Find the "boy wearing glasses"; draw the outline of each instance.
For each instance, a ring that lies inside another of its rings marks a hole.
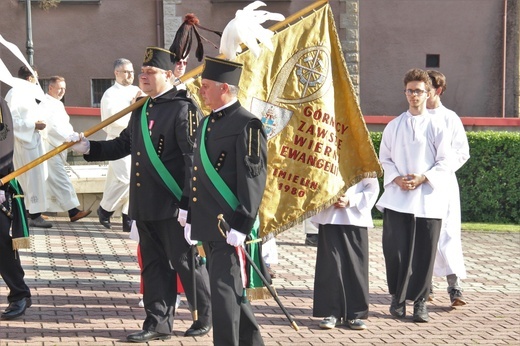
[[[437,245],[443,218],[446,212],[446,204],[447,153],[442,125],[427,111],[426,104],[431,86],[431,82],[427,72],[419,69],[412,69],[407,72],[404,79],[405,93],[409,106],[408,110],[388,123],[384,131],[380,148],[379,157],[384,170],[384,192],[376,206],[383,214],[383,252],[385,259],[388,289],[392,297],[390,312],[395,318],[404,318],[406,314],[406,300],[414,301],[413,322],[428,322],[429,318],[426,303],[430,288]]]

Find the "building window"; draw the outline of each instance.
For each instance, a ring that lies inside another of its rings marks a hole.
[[[101,99],[105,91],[113,85],[115,81],[115,79],[92,79],[91,82],[91,106],[94,107],[98,107],[99,109],[100,105]]]
[[[40,79],[39,77],[38,81],[42,89],[45,93],[47,93],[49,84],[50,84],[50,80],[48,79]]]
[[[440,55],[438,54],[427,54],[426,57],[426,68],[439,68],[440,66]]]

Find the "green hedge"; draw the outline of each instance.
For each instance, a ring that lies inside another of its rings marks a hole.
[[[457,171],[458,182],[460,187],[462,218],[462,222],[481,222],[515,224],[520,224],[520,132],[502,132],[484,131],[482,132],[467,132],[470,149],[470,158],[462,168]],[[371,136],[376,152],[378,153],[382,135],[382,132],[372,132]],[[373,214],[374,218],[381,218],[381,214],[374,208]],[[381,194],[383,190],[381,178],[380,180]]]

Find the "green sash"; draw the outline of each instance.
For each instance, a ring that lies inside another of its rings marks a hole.
[[[202,166],[208,177],[216,189],[222,196],[233,210],[234,210],[238,207],[239,203],[238,199],[227,185],[211,163],[207,154],[205,142],[205,135],[209,116],[203,120],[201,136],[201,144],[200,151]],[[249,288],[259,288],[263,287],[263,282],[254,270],[250,270],[249,279]],[[261,260],[258,242],[253,242],[248,245],[250,254],[255,263],[259,264]],[[258,239],[258,231],[260,223],[259,218],[257,217],[250,234],[251,240],[255,240]]]
[[[204,119],[202,130],[200,154],[201,152],[201,159],[204,170],[215,187],[233,210],[237,208],[239,204],[238,200],[234,194],[221,177],[215,169],[211,163],[207,154],[205,142],[205,136],[207,125],[209,118],[209,116]]]
[[[152,143],[150,134],[148,130],[147,123],[146,109],[150,98],[148,98],[142,107],[141,118],[141,124],[142,134],[147,154],[152,164],[163,181],[177,199],[180,202],[182,195],[182,191],[180,187],[171,174],[167,169],[164,164],[160,159]]]
[[[18,250],[24,248],[30,248],[29,228],[27,222],[24,200],[23,192],[15,178],[8,183],[14,192],[13,198],[14,202],[13,211],[12,238],[12,242],[13,250]]]

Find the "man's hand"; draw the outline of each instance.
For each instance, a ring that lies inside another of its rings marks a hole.
[[[184,227],[184,235],[185,239],[189,245],[195,245],[199,242],[196,240],[192,240],[191,237],[191,224],[187,223],[186,224]]]
[[[342,195],[344,196],[341,196],[335,204],[334,203],[335,208],[347,208],[349,205],[349,200],[347,196],[346,195]]]
[[[182,227],[185,227],[186,225],[187,215],[187,211],[179,208],[178,216],[177,220]]]
[[[242,246],[244,243],[246,236],[246,234],[244,234],[232,228],[231,229],[227,234],[226,242],[230,245],[235,247]]]
[[[131,101],[131,104],[134,104],[136,102],[137,98],[141,97],[142,96],[146,96],[146,94],[144,94],[140,89]]]
[[[76,152],[83,154],[88,154],[90,151],[90,144],[89,140],[85,137],[83,133],[75,133],[69,136],[69,137],[78,135],[79,137],[79,141],[72,146],[71,148]]]
[[[80,139],[80,134],[76,132],[73,132],[73,133],[66,137],[65,141],[68,142],[78,142]]]
[[[45,123],[42,121],[36,121],[35,124],[35,129],[38,130],[42,130],[46,128],[46,123]]]
[[[425,175],[421,174],[417,174],[413,173],[415,174],[408,174],[405,176],[400,176],[395,178],[394,181],[396,184],[400,186],[402,190],[413,190],[418,186],[427,181],[427,179]]]

